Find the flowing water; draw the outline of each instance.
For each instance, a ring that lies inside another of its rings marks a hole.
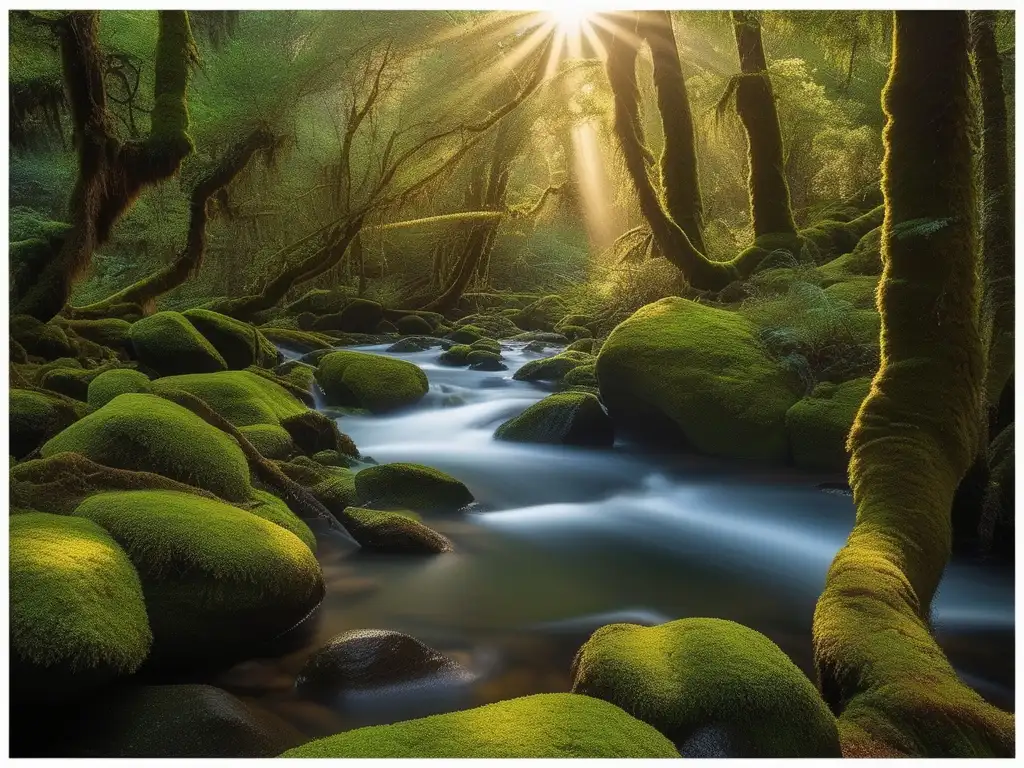
[[[417,406],[390,416],[345,416],[338,422],[364,453],[378,462],[409,461],[435,466],[466,482],[480,506],[467,514],[424,517],[424,522],[452,539],[457,553],[426,558],[353,553],[328,531],[317,531],[328,593],[310,637],[301,648],[273,658],[247,660],[211,681],[280,715],[313,737],[365,724],[389,722],[539,692],[569,690],[572,655],[596,627],[618,621],[652,624],[687,616],[721,617],[741,622],[769,636],[811,677],[810,620],[830,562],[852,527],[854,512],[850,496],[819,489],[824,477],[690,457],[653,455],[628,444],[598,450],[506,443],[493,440],[494,428],[549,392],[546,386],[511,380],[513,372],[525,362],[542,356],[507,341],[502,348],[509,371],[481,372],[438,365],[439,349],[393,356],[419,364],[430,380],[430,392]],[[933,604],[936,635],[965,681],[1002,708],[1013,709],[1014,651],[1013,571],[973,560],[953,560]],[[293,690],[294,677],[310,654],[336,633],[364,627],[405,632],[460,661],[473,675],[460,685],[376,690],[344,695],[328,705],[302,701]],[[388,355],[384,344],[358,349]]]

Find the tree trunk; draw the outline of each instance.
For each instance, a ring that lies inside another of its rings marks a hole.
[[[106,307],[121,303],[136,303],[150,310],[159,296],[177,287],[196,274],[201,268],[206,248],[206,228],[209,216],[209,203],[216,194],[229,185],[246,166],[257,152],[272,149],[277,139],[266,129],[260,127],[232,146],[218,161],[203,172],[193,188],[190,199],[190,216],[185,249],[174,262],[101,301],[85,307],[71,309],[73,314],[77,312],[96,313]]]
[[[735,86],[736,108],[748,138],[749,179],[748,184],[755,238],[772,233],[792,234],[796,233],[784,168],[782,135],[772,87],[768,74],[758,14],[752,11],[732,11],[732,19],[742,75]]]
[[[193,151],[188,133],[187,88],[195,51],[186,11],[160,11],[155,66],[154,104],[150,133],[144,141],[119,142],[113,134],[103,79],[104,56],[99,43],[99,11],[72,11],[54,25],[61,52],[63,76],[67,92],[78,157],[78,174],[71,198],[71,227],[60,248],[52,251],[44,263],[37,266],[39,276],[23,295],[13,297],[13,313],[32,315],[44,321],[59,313],[66,303],[73,284],[89,266],[93,252],[107,241],[116,222],[131,206],[143,188],[176,174],[183,159]]]
[[[701,253],[707,253],[703,233],[703,207],[699,181],[695,142],[695,130],[671,18],[670,11],[641,11],[638,31],[648,42],[653,60],[653,74],[664,137],[664,147],[660,161],[661,181],[665,208],[668,214],[686,234],[694,248]]]
[[[962,683],[932,636],[928,623],[931,601],[950,554],[950,508],[957,485],[970,466],[981,426],[984,356],[977,300],[975,199],[970,135],[971,111],[967,13],[961,12],[900,11],[895,14],[894,53],[882,104],[888,119],[884,134],[883,186],[886,210],[882,239],[883,268],[878,303],[882,319],[880,367],[850,434],[850,482],[858,512],[855,527],[833,562],[814,616],[814,647],[823,695],[838,716],[845,756],[1012,756],[1014,749],[1014,717],[992,706]]]
[[[982,219],[981,236],[985,286],[985,300],[989,324],[989,360],[986,390],[990,408],[995,406],[1013,369],[1014,359],[1014,205],[1011,162],[1009,157],[1006,100],[1002,76],[1002,66],[995,39],[996,11],[970,11],[974,58],[981,98],[983,134],[982,175]]]

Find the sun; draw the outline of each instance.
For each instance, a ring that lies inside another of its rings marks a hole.
[[[566,5],[548,12],[557,30],[566,36],[579,36],[594,14],[590,10],[583,6],[571,4]]]

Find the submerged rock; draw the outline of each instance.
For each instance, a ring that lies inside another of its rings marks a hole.
[[[582,446],[610,446],[614,441],[614,433],[611,420],[595,395],[583,392],[565,392],[549,396],[529,407],[523,413],[499,426],[495,433],[495,438],[509,441],[558,444]]]
[[[775,644],[758,632],[731,621],[691,617],[652,627],[616,623],[599,628],[578,652],[573,664],[573,691],[608,700],[658,729],[680,747],[684,755],[697,757],[723,751],[730,757],[841,757],[836,720],[812,683]]]
[[[350,690],[413,684],[428,679],[432,683],[463,683],[471,674],[456,662],[408,635],[388,630],[367,629],[347,631],[335,636],[309,658],[296,678],[296,690],[305,697],[329,701]]]
[[[785,414],[798,399],[796,384],[758,343],[755,324],[737,313],[678,298],[668,298],[643,307],[616,328],[601,348],[596,368],[602,399],[616,423],[663,435],[669,432],[675,441],[706,455],[755,460],[783,464],[788,458],[788,441],[785,426]]]
[[[671,743],[653,728],[637,720],[617,707],[591,697],[562,693],[528,696],[499,702],[481,707],[387,725],[362,728],[313,741],[284,753],[282,757],[454,758],[678,758],[678,753]]]
[[[472,502],[474,497],[462,482],[443,472],[423,465],[407,463],[392,463],[373,466],[362,470],[355,475],[355,488],[361,504],[388,509],[408,509],[418,512],[454,512]]]

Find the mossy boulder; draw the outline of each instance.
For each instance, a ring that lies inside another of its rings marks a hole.
[[[514,323],[510,317],[500,314],[475,314],[460,319],[456,326],[472,326],[482,332],[491,339],[497,339],[511,337],[523,331]]]
[[[228,366],[222,355],[180,312],[162,311],[132,323],[130,335],[136,359],[142,364],[164,376],[188,373],[206,373],[226,370]]]
[[[497,340],[490,338],[481,338],[469,345],[472,350],[480,350],[489,352],[500,355],[501,353],[501,345]]]
[[[478,349],[472,351],[468,354],[466,359],[471,369],[485,371],[496,371],[507,370],[507,366],[503,363],[499,354],[486,350]]]
[[[189,410],[155,395],[130,393],[117,396],[103,407],[71,425],[44,444],[40,455],[45,458],[66,451],[75,452],[102,464],[116,468],[153,472],[209,491],[229,501],[242,501],[249,497],[251,486],[247,462],[236,442],[229,436],[208,424]]]
[[[256,515],[220,501],[169,491],[127,491],[100,493],[86,499],[75,511],[75,516],[89,519],[105,528],[125,551],[139,573],[154,639],[152,654],[161,662],[175,662],[205,658],[273,639],[305,618],[322,598],[324,586],[320,568],[309,547],[291,532]]]
[[[301,696],[330,703],[346,691],[413,684],[428,678],[432,682],[461,682],[470,679],[470,674],[456,662],[412,637],[395,631],[370,629],[344,631],[333,638],[311,655],[297,676],[295,686]]]
[[[90,382],[109,369],[105,368],[88,369],[77,367],[53,367],[38,376],[39,386],[45,389],[73,398],[82,402],[87,401]]]
[[[151,382],[152,390],[158,394],[179,390],[187,392],[203,400],[216,412],[237,427],[265,424],[280,425],[283,419],[305,413],[308,409],[285,389],[272,381],[249,371],[223,371],[218,373],[181,375],[161,378]]]
[[[730,621],[706,618],[689,618],[651,627],[629,624],[611,624],[598,629],[580,649],[573,663],[573,692],[608,700],[658,729],[678,746],[684,757],[841,757],[836,720],[812,683],[774,643],[756,631]]]
[[[847,302],[857,309],[870,309],[875,307],[876,301],[876,291],[879,281],[879,277],[869,276],[857,276],[840,282],[834,283],[825,288],[825,294],[834,300]]]
[[[287,314],[296,315],[307,312],[317,315],[321,315],[339,311],[351,298],[350,291],[342,289],[312,289],[298,299],[286,306]]]
[[[819,271],[824,277],[835,280],[844,280],[851,276],[879,276],[882,270],[881,255],[881,227],[877,227],[866,234],[859,240],[852,251],[820,266]]]
[[[500,440],[584,446],[610,446],[614,441],[614,433],[611,420],[595,395],[583,392],[564,392],[549,396],[529,407],[521,414],[498,427],[494,437]]]
[[[472,352],[477,351],[467,344],[457,344],[452,346],[441,354],[438,359],[439,363],[450,366],[465,366],[469,364],[468,357]]]
[[[307,331],[275,327],[261,327],[261,331],[265,337],[276,344],[301,353],[306,353],[321,350],[330,350],[336,342],[331,337]]]
[[[562,326],[558,331],[567,337],[566,338],[572,341],[585,338],[590,338],[594,335],[588,328],[580,326]]]
[[[348,507],[339,519],[349,532],[364,549],[395,554],[436,554],[453,551],[452,544],[446,537],[406,515],[399,512],[375,510],[358,507]]]
[[[587,353],[594,353],[594,347],[596,343],[596,340],[592,338],[578,338],[566,347],[566,351],[577,351]]]
[[[456,328],[447,335],[447,338],[459,344],[471,345],[483,338],[486,338],[486,331],[477,326],[468,324]]]
[[[301,733],[276,716],[244,702],[223,689],[203,684],[127,685],[97,699],[76,725],[68,756],[105,759],[124,758],[260,758],[271,757],[306,740]]]
[[[562,379],[562,385],[570,388],[577,387],[598,388],[598,382],[596,376],[596,362],[575,367],[566,374]]]
[[[413,353],[427,350],[442,343],[438,339],[422,336],[408,336],[397,341],[387,348],[387,352],[404,353]]]
[[[85,408],[60,397],[36,390],[10,389],[9,394],[9,454],[19,459],[29,454],[84,415]]]
[[[272,424],[255,424],[255,425],[239,427],[239,431],[263,457],[271,459],[286,459],[295,453],[296,449],[288,432],[280,426]]]
[[[301,455],[287,462],[278,462],[279,467],[285,475],[296,482],[306,486],[313,496],[337,517],[342,517],[346,509],[357,503],[357,494],[355,484],[355,473],[346,467],[325,465]]]
[[[550,295],[541,298],[530,304],[516,314],[512,318],[516,325],[526,331],[553,331],[555,326],[566,314],[566,308],[562,299],[556,295]]]
[[[274,370],[275,375],[287,381],[293,386],[308,392],[312,389],[315,381],[315,366],[310,365],[298,360],[291,360],[277,366]]]
[[[414,404],[420,400],[428,391],[427,377],[419,367],[406,361],[365,353],[349,351],[338,351],[326,355],[320,360],[316,373],[316,379],[323,391],[329,404],[363,408],[375,413],[383,413]]]
[[[583,365],[590,365],[595,363],[596,357],[583,352],[570,352],[566,351],[550,357],[529,361],[515,372],[513,379],[523,381],[560,381],[573,369]]]
[[[131,323],[119,318],[110,317],[106,318],[64,321],[64,326],[78,336],[103,346],[119,351],[130,352],[132,348],[130,337]]]
[[[986,537],[995,554],[1010,559],[1014,558],[1015,528],[1015,466],[1014,423],[1011,423],[997,435],[988,448],[989,482],[984,499],[985,521],[984,527]]]
[[[223,358],[230,369],[239,370],[254,365],[264,368],[271,368],[278,363],[279,353],[275,346],[253,325],[219,313],[204,309],[190,309],[182,313],[187,320],[213,345]]]
[[[11,694],[20,697],[63,697],[137,671],[149,655],[152,638],[139,577],[126,554],[101,526],[87,520],[42,513],[29,513],[12,516],[9,521],[9,574],[11,669]]]
[[[289,434],[297,447],[309,456],[324,451],[334,451],[352,457],[358,456],[358,450],[350,437],[339,430],[336,420],[317,411],[307,410],[300,414],[292,415],[281,419],[281,425]]]
[[[665,435],[665,422],[674,426],[669,437],[702,454],[784,464],[789,453],[784,415],[798,399],[797,384],[759,345],[755,323],[739,314],[678,298],[667,298],[642,308],[612,331],[598,355],[596,369],[602,399],[614,421]]]
[[[849,456],[846,450],[846,439],[858,411],[870,388],[871,380],[867,378],[859,378],[838,385],[826,382],[816,386],[811,395],[800,400],[790,408],[786,415],[786,428],[789,438],[793,461],[796,466],[806,469],[846,473]]]
[[[542,342],[551,345],[563,345],[568,343],[568,339],[563,335],[559,333],[543,331],[528,331],[516,335],[512,337],[511,341],[528,342]]]
[[[419,464],[401,463],[390,463],[365,468],[355,475],[355,488],[361,505],[389,509],[408,509],[418,512],[454,512],[472,502],[474,497],[462,482],[439,470]]]
[[[307,524],[292,511],[284,501],[270,492],[259,489],[254,489],[251,502],[235,505],[292,533],[297,537],[313,552],[317,552],[317,543],[315,537]]]
[[[285,752],[282,757],[349,758],[361,757],[372,758],[663,758],[679,757],[671,743],[654,729],[608,703],[585,696],[561,693],[551,693],[506,700],[478,708],[386,725],[361,728],[314,741]]]
[[[136,370],[128,368],[119,368],[104,371],[89,382],[86,395],[88,404],[96,409],[105,405],[120,394],[129,393],[143,393],[150,392],[150,379],[144,374]]]
[[[312,327],[313,331],[327,331],[325,330],[370,334],[375,333],[383,318],[383,308],[379,303],[364,299],[356,298],[350,300],[340,311],[323,315],[314,322]]]
[[[43,323],[30,315],[13,315],[9,321],[10,338],[16,341],[29,355],[50,360],[61,357],[73,357],[77,356],[77,350],[62,328],[52,323]]]
[[[398,332],[403,336],[428,335],[433,332],[433,326],[425,319],[417,315],[411,314],[397,319],[395,323]]]

